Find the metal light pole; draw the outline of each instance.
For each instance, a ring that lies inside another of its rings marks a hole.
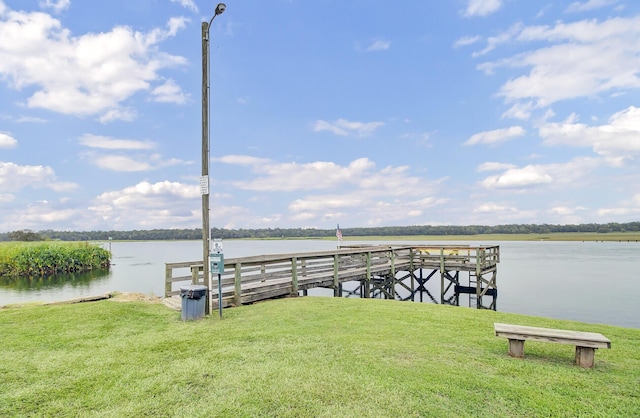
[[[210,227],[209,218],[209,141],[209,29],[215,17],[221,14],[225,11],[226,7],[225,3],[219,3],[216,7],[214,15],[208,23],[206,21],[202,22],[202,127],[202,176],[200,180],[200,185],[202,197],[202,229],[203,251],[203,277],[205,286],[208,288],[206,299],[205,309],[206,315],[210,313],[209,303],[210,299],[209,254]]]

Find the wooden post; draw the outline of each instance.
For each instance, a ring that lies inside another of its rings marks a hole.
[[[209,287],[209,244],[211,231],[210,224],[210,215],[209,211],[210,207],[209,174],[209,160],[210,156],[209,149],[209,50],[209,25],[206,21],[201,23],[202,45],[202,150],[202,176],[200,181],[206,183],[206,189],[201,188],[202,200],[202,230],[203,252],[203,284],[207,287],[205,307],[205,314],[209,315],[210,296],[211,290]]]
[[[165,264],[165,293],[164,297],[167,298],[172,290],[172,283],[169,281],[172,277],[172,269],[166,262]]]
[[[390,251],[391,271],[391,275],[393,279],[393,285],[395,289],[395,279],[396,275],[395,264],[396,255],[394,250],[392,248]]]
[[[198,266],[192,266],[191,268],[192,280],[192,284],[197,285],[199,280],[198,278],[199,276],[200,267]]]
[[[511,357],[520,358],[524,358],[524,340],[509,339],[509,342],[508,353]]]
[[[482,285],[483,281],[482,270],[481,266],[477,261],[476,264],[476,309],[480,309],[482,305]]]
[[[410,273],[411,293],[411,297],[412,301],[415,301],[415,275],[414,254],[414,250],[412,247],[409,251],[410,260],[409,265]],[[420,271],[421,273],[421,269],[420,267]]]
[[[371,296],[371,284],[370,279],[371,281],[371,252],[367,252],[366,255],[366,268],[365,287],[364,292],[365,298],[370,298]]]
[[[299,292],[298,284],[297,269],[297,259],[298,258],[294,257],[291,259],[292,265],[292,294],[296,296],[298,296]]]
[[[339,278],[339,255],[335,253],[334,258],[334,262],[333,283],[334,297],[339,297],[342,296],[338,294]]]
[[[234,302],[235,306],[239,306],[242,304],[241,291],[241,263],[237,263],[235,266],[234,289]]]
[[[595,348],[576,346],[575,356],[575,360],[576,364],[582,367],[587,368],[591,368],[594,366],[595,358]]]

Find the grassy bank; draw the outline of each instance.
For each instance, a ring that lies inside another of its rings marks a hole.
[[[2,242],[0,246],[0,276],[46,276],[61,273],[83,272],[101,269],[108,269],[110,265],[110,252],[99,246],[83,242]]]
[[[553,320],[447,306],[375,300],[306,297],[278,300],[226,310],[224,319],[210,318],[196,322],[181,323],[179,314],[157,304],[108,301],[74,305],[1,309],[0,416],[267,416],[292,417],[505,416],[640,416],[640,330]],[[507,357],[507,341],[493,336],[493,321],[601,332],[612,340],[611,350],[597,350],[595,369],[586,370],[573,365],[573,346],[528,342],[525,346],[526,360]]]

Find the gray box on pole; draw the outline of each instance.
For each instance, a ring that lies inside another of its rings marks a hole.
[[[181,306],[182,321],[191,320],[195,320],[202,319],[205,314],[206,299],[207,287],[202,285],[190,285],[181,287],[180,286]]]

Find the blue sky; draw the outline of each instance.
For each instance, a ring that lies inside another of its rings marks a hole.
[[[638,221],[640,211],[640,2],[629,0],[540,1],[510,0],[367,1],[227,0],[227,10],[213,21],[211,32],[211,226],[229,228],[346,227],[528,223],[598,223]],[[70,0],[0,0],[0,232],[22,229],[93,230],[201,227],[201,21],[211,19],[217,2],[194,0],[113,0],[106,2]]]

